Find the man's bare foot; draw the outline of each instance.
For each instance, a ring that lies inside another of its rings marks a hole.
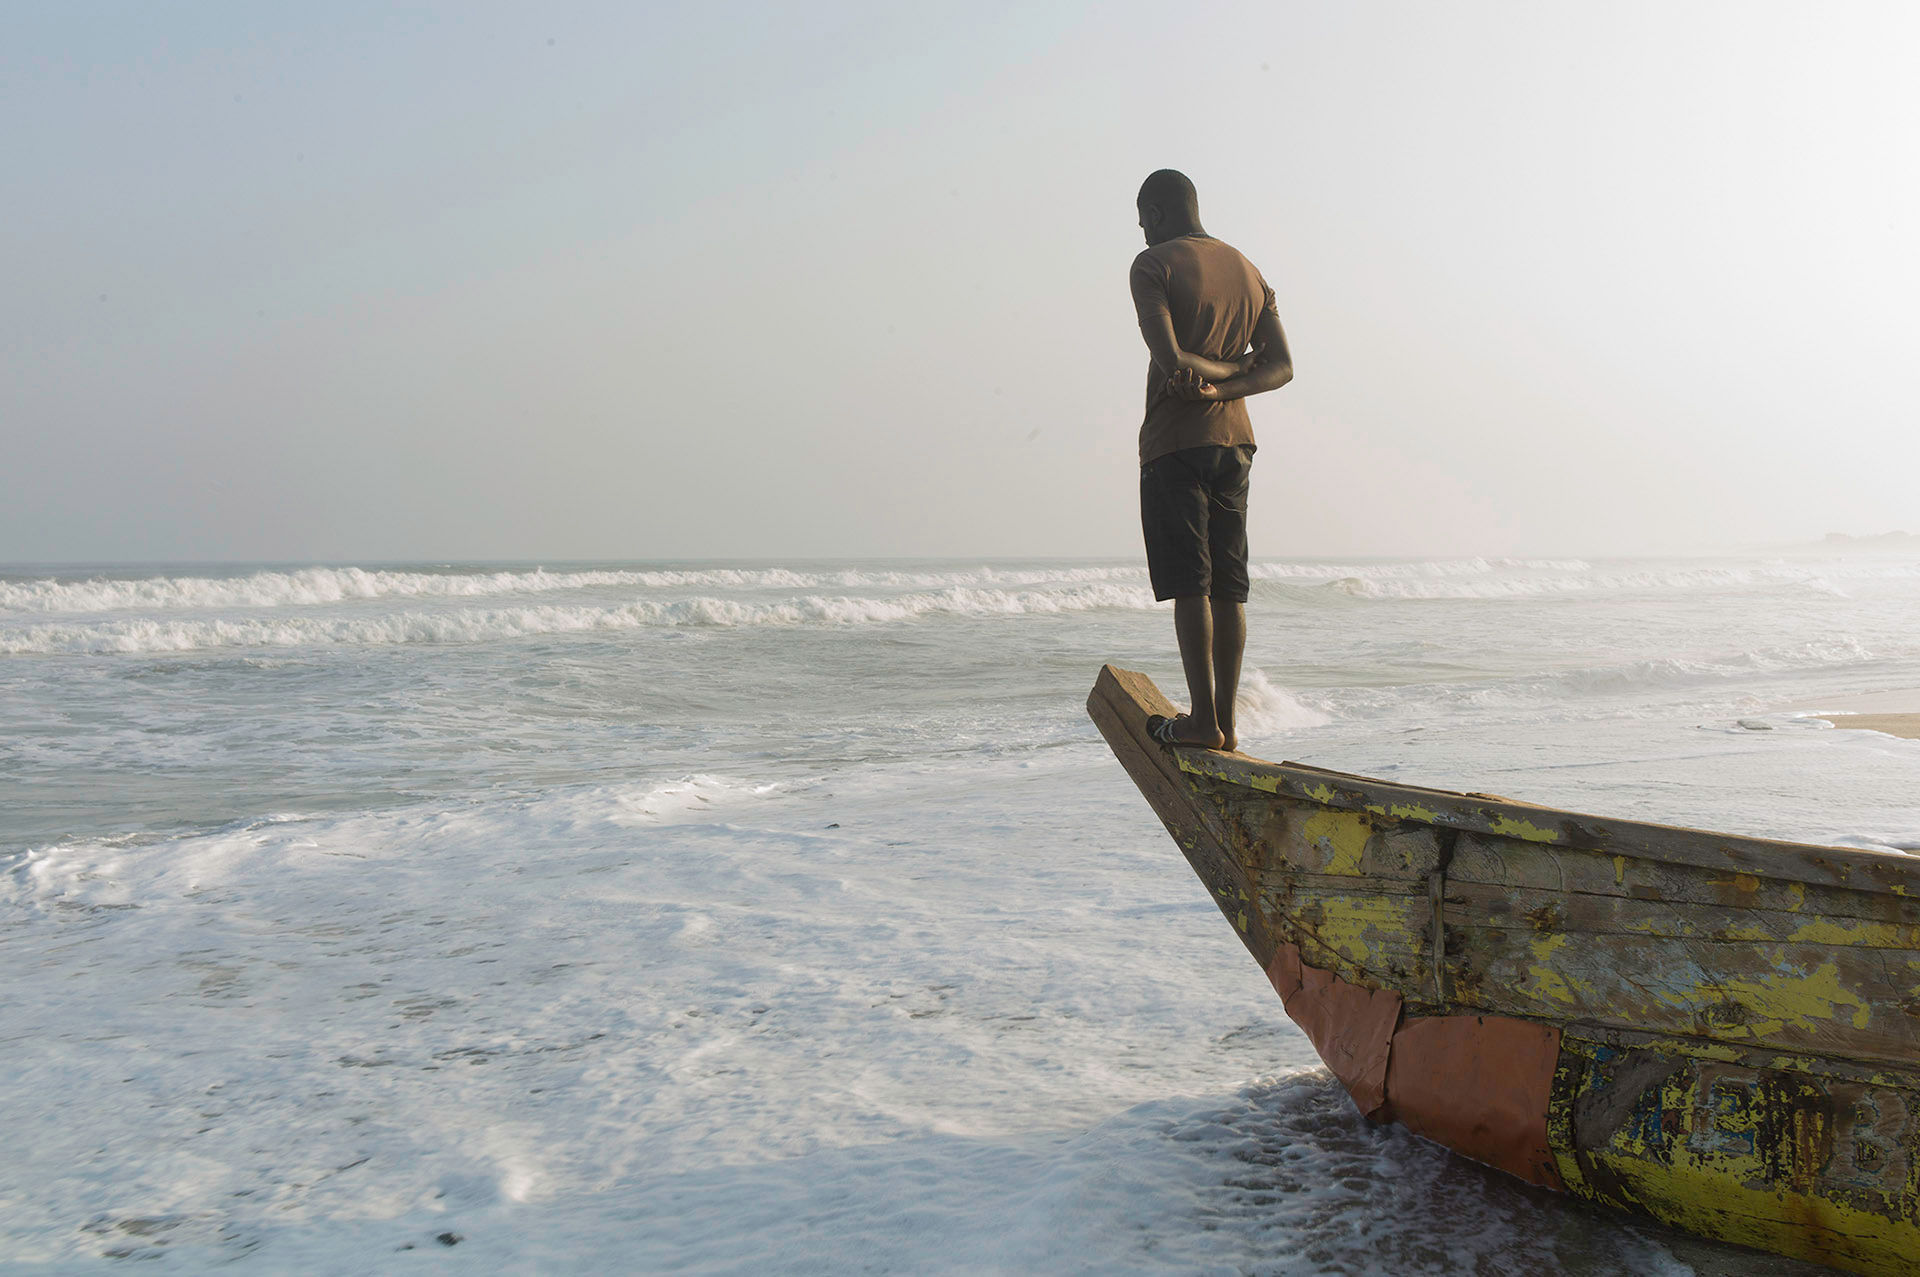
[[[1213,749],[1223,748],[1227,739],[1217,727],[1207,728],[1188,715],[1182,714],[1170,719],[1156,715],[1147,724],[1150,734],[1163,743],[1171,745],[1185,745]]]

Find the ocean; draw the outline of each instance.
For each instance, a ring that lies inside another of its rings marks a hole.
[[[0,570],[0,1181],[0,1261],[90,1271],[141,1258],[149,1270],[376,1271],[420,1261],[514,1271],[984,1271],[1679,1274],[1714,1265],[1716,1251],[1535,1191],[1355,1114],[1084,715],[1084,700],[1103,661],[1146,671],[1182,702],[1171,620],[1134,562],[769,562],[18,568]],[[1251,754],[1621,816],[1899,852],[1920,852],[1920,742],[1828,726],[1813,713],[1920,687],[1920,559],[1811,553],[1710,559],[1262,561],[1256,564],[1240,737]]]

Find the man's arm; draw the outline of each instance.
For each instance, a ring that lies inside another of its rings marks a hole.
[[[1253,337],[1255,355],[1252,367],[1215,380],[1202,368],[1176,370],[1170,377],[1170,384],[1175,393],[1184,398],[1213,401],[1240,399],[1279,388],[1292,380],[1293,368],[1284,330],[1276,313],[1270,310],[1262,312]]]
[[[1170,377],[1183,372],[1190,372],[1207,381],[1223,381],[1235,378],[1246,372],[1251,364],[1251,356],[1232,363],[1210,359],[1184,351],[1180,347],[1169,316],[1162,310],[1141,320],[1142,336],[1149,348],[1153,362],[1160,371]]]

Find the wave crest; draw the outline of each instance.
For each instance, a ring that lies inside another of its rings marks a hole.
[[[0,654],[83,654],[180,652],[227,647],[290,647],[420,643],[468,643],[545,634],[661,628],[826,625],[847,626],[909,621],[928,616],[988,617],[1154,607],[1150,590],[1098,584],[1057,591],[957,588],[885,598],[805,596],[772,602],[751,602],[705,596],[674,601],[644,601],[608,607],[543,605],[525,607],[402,612],[375,616],[177,619],[135,619],[0,627]]]
[[[537,594],[588,588],[778,590],[854,589],[876,587],[917,589],[1030,587],[1145,580],[1144,567],[1112,565],[1049,569],[861,570],[805,571],[778,567],[634,570],[443,572],[317,567],[286,571],[263,571],[236,577],[167,577],[0,581],[0,610],[46,614],[315,606],[385,598],[470,598],[518,594]]]
[[[1244,672],[1236,702],[1237,729],[1241,735],[1256,737],[1325,725],[1331,721],[1330,716],[1321,710],[1303,702],[1287,689],[1271,682],[1262,670],[1252,667]]]

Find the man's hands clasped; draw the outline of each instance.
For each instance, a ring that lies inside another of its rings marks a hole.
[[[1187,368],[1178,370],[1168,379],[1167,388],[1174,396],[1191,401],[1204,401],[1219,400],[1219,391],[1216,385],[1206,380],[1194,369]]]
[[[1190,401],[1218,401],[1221,397],[1218,386],[1201,375],[1195,368],[1178,368],[1167,380],[1167,390],[1175,396]],[[1235,376],[1244,375],[1260,362],[1261,350],[1256,348],[1231,361],[1235,369]]]

